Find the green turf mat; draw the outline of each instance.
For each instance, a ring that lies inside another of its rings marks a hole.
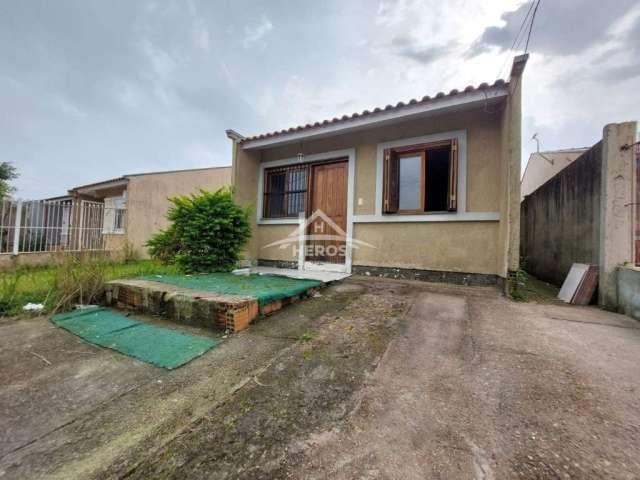
[[[296,279],[274,275],[260,275],[256,274],[246,275],[236,275],[229,273],[212,273],[208,274],[178,275],[156,275],[141,277],[146,280],[160,282],[187,289],[246,296],[257,298],[261,305],[302,293],[311,288],[320,286],[322,282],[316,280]]]
[[[221,343],[220,341],[206,337],[185,334],[174,330],[143,323],[106,308],[97,307],[54,315],[51,319],[53,323],[93,344],[112,349],[151,364],[168,369],[172,369],[180,366],[203,354]]]

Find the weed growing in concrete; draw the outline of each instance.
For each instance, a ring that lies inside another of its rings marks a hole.
[[[300,341],[304,343],[311,341],[313,338],[314,337],[312,333],[308,332],[304,332],[300,337]]]

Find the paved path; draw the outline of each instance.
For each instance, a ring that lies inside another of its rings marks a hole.
[[[640,478],[640,324],[627,317],[592,308],[511,303],[504,299],[423,291],[415,295],[415,302],[406,317],[402,333],[392,343],[366,387],[360,392],[359,405],[347,423],[316,435],[308,443],[303,464],[290,476],[301,478],[397,478],[402,480],[432,478]]]

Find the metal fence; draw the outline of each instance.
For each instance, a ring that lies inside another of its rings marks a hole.
[[[43,252],[74,251],[90,251],[105,250],[104,230],[105,208],[102,202],[64,200],[58,201],[47,201],[43,200],[29,201],[2,199],[0,211],[0,254],[13,254]],[[112,219],[115,214],[107,217]]]

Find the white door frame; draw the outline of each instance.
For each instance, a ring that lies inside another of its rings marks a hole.
[[[299,225],[298,234],[302,236],[298,248],[298,269],[310,271],[327,271],[351,273],[352,261],[353,213],[355,189],[355,171],[356,151],[354,147],[348,149],[338,150],[306,155],[301,159],[295,157],[261,163],[258,184],[257,213],[257,225],[263,225],[286,224]],[[337,160],[347,158],[348,166],[347,193],[346,252],[344,264],[334,264],[306,261],[304,253],[304,238],[306,223],[302,225],[299,218],[287,218],[267,219],[262,217],[263,211],[263,194],[265,169],[281,166],[310,163],[335,159]]]

